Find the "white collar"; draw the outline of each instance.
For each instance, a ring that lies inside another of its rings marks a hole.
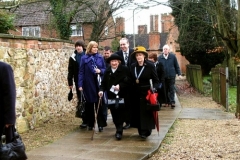
[[[117,69],[118,68],[115,69],[111,68],[112,72],[114,73]]]
[[[166,55],[163,53],[164,58],[167,59],[169,54]]]

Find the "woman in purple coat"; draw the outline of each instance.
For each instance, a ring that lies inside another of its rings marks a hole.
[[[9,126],[15,125],[16,117],[15,107],[16,95],[16,90],[13,72],[12,68],[9,64],[2,62],[0,62],[0,141],[3,132],[3,128],[5,127],[6,143],[11,142],[12,136],[13,135],[12,131],[12,127]]]
[[[104,59],[101,54],[98,53],[98,45],[95,41],[91,41],[88,45],[86,50],[86,54],[81,58],[79,74],[78,81],[78,87],[80,91],[83,91],[86,101],[86,105],[85,107],[87,120],[88,122],[88,130],[92,130],[94,126],[95,119],[94,108],[97,108],[99,99],[98,93],[99,91],[99,86],[100,84],[99,79],[101,79],[105,70],[105,64]],[[104,117],[102,109],[102,105],[99,105],[100,109],[99,107],[97,118],[97,121],[100,133],[102,130],[103,132],[103,128],[107,125],[105,120]]]

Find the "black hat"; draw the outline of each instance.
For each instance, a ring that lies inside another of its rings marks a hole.
[[[121,58],[118,54],[112,54],[109,58],[108,57],[106,61],[108,62],[106,63],[110,63],[111,60],[121,60],[119,61],[123,62],[122,56]]]

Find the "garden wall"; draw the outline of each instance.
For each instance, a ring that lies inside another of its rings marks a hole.
[[[17,123],[16,125],[20,133],[27,130],[32,129],[38,125],[47,121],[57,116],[62,116],[74,110],[76,105],[76,96],[74,93],[74,98],[72,102],[67,101],[67,97],[69,90],[67,82],[67,70],[69,57],[74,52],[74,44],[70,41],[64,41],[56,39],[31,38],[29,37],[16,36],[0,34],[0,60],[9,63],[13,68],[15,77],[17,97],[16,102]]]

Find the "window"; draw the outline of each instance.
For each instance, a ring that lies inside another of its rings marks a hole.
[[[105,26],[104,31],[104,33],[107,37],[108,33],[108,26]]]
[[[40,27],[38,26],[36,27],[22,27],[22,35],[25,36],[40,37]]]
[[[81,25],[78,25],[74,24],[76,25],[71,25],[72,33],[71,37],[72,36],[83,36],[83,32],[82,27]]]

